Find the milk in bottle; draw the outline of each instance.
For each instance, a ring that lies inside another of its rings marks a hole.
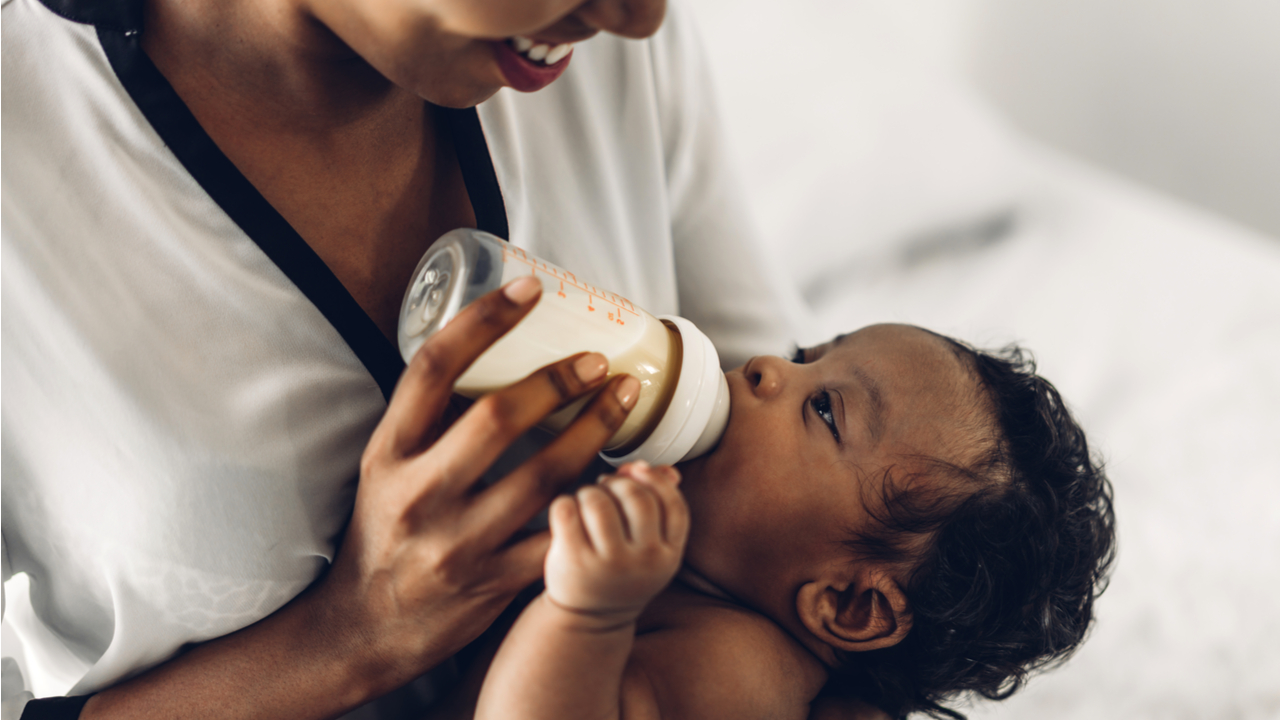
[[[539,368],[573,354],[586,351],[600,352],[608,358],[610,376],[626,372],[640,381],[641,389],[636,405],[600,455],[615,465],[641,458],[653,464],[670,464],[702,455],[718,442],[728,420],[728,389],[715,350],[708,338],[689,321],[675,316],[655,317],[621,296],[593,285],[572,273],[530,255],[490,234],[466,228],[451,231],[435,242],[418,265],[401,307],[398,337],[401,352],[407,363],[426,338],[443,327],[468,303],[522,275],[533,275],[543,283],[542,298],[523,320],[485,352],[455,384],[455,391],[473,399],[512,384]],[[543,426],[557,432],[568,425],[590,398],[583,398],[544,419]]]

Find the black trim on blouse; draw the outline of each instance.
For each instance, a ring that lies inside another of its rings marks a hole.
[[[117,77],[148,121],[194,179],[326,317],[373,377],[388,400],[404,367],[397,347],[387,339],[322,260],[220,150],[141,47],[143,8],[141,0],[41,0],[50,10],[70,20],[95,26],[101,45]],[[448,120],[456,152],[479,229],[508,239],[508,227],[505,204],[475,107],[459,110],[439,108]]]
[[[475,216],[478,228],[506,240],[510,240],[505,204],[477,112],[475,108],[460,109],[437,108],[448,120],[455,150]]]
[[[93,695],[42,698],[28,701],[21,715],[20,720],[76,720],[80,715],[84,706]]]
[[[122,31],[140,31],[143,23],[144,8],[143,3],[137,0],[41,0],[42,4],[56,14],[75,22]]]

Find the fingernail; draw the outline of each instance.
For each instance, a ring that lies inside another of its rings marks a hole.
[[[607,360],[603,355],[596,353],[589,353],[575,361],[573,367],[575,374],[582,383],[591,383],[604,375],[608,366]]]
[[[617,386],[615,392],[616,398],[625,409],[630,410],[635,404],[638,398],[640,387],[640,382],[633,377],[628,376],[621,382]]]
[[[503,291],[504,295],[515,304],[520,305],[526,304],[539,294],[541,290],[541,283],[532,276],[522,276],[504,286]]]

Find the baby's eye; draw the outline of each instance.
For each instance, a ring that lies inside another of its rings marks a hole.
[[[790,361],[797,364],[803,364],[805,361],[804,349],[798,346],[797,345],[790,359]]]
[[[829,428],[837,443],[840,443],[841,440],[838,428],[831,404],[830,395],[828,391],[823,390],[812,397],[809,401],[811,407],[814,412]]]

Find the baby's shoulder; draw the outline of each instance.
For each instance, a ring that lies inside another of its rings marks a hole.
[[[687,591],[671,590],[659,595],[640,621],[632,656],[632,680],[650,684],[666,718],[751,718],[807,718],[809,705],[827,679],[824,666],[782,628],[763,615],[734,604]]]
[[[673,642],[677,638],[692,638],[713,643],[717,646],[735,646],[748,645],[765,654],[788,654],[796,643],[790,635],[768,617],[735,603],[674,586],[654,599],[639,620],[637,638],[652,636],[663,638],[665,642]]]

